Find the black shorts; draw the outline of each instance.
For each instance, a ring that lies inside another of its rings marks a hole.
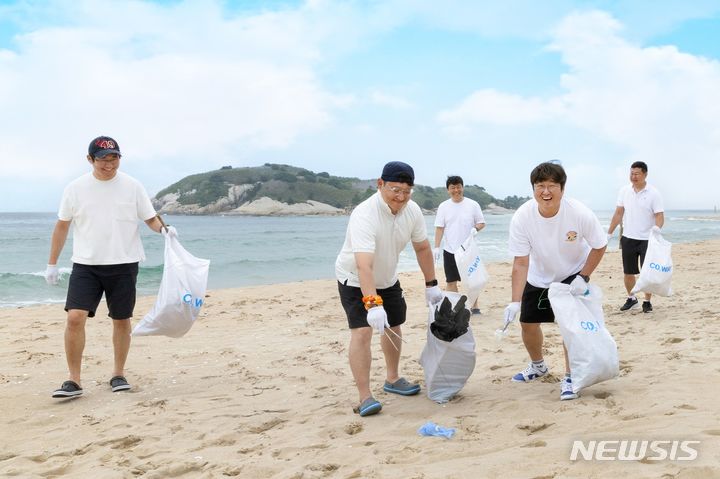
[[[369,327],[367,320],[367,312],[362,301],[363,294],[359,287],[348,286],[338,282],[338,289],[342,305],[346,313],[348,321],[349,328],[352,329],[363,327]],[[403,291],[398,280],[392,287],[377,290],[377,294],[383,298],[383,306],[387,314],[389,326],[399,326],[405,322],[407,308]]]
[[[644,262],[645,257],[648,245],[648,240],[641,240],[633,239],[622,236],[620,242],[624,274],[632,275],[639,274],[640,268]],[[639,260],[639,267],[638,264],[638,258]]]
[[[65,311],[72,309],[88,311],[88,317],[94,317],[98,305],[104,292],[110,318],[120,320],[132,318],[136,299],[136,286],[138,271],[138,263],[110,265],[86,265],[74,263],[70,279],[65,307]]]
[[[461,279],[455,258],[454,254],[448,252],[443,249],[443,260],[444,270],[446,278],[446,282],[450,283],[453,282],[461,281]]]
[[[539,288],[534,286],[529,283],[526,283],[522,296],[520,318],[520,323],[545,323],[554,322],[555,318],[548,296],[548,288]],[[573,274],[561,282],[569,285],[577,274]]]

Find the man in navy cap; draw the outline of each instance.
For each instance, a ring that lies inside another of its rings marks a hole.
[[[412,242],[420,268],[424,276],[426,301],[433,303],[441,301],[443,297],[435,276],[432,250],[427,237],[426,223],[419,206],[411,198],[414,182],[414,172],[411,166],[395,160],[386,164],[377,183],[378,192],[358,205],[351,214],[344,243],[335,264],[341,302],[346,313],[351,333],[349,352],[349,362],[359,394],[359,404],[354,410],[363,417],[378,413],[383,406],[372,395],[370,388],[371,342],[373,331],[379,334],[387,370],[383,391],[407,396],[419,393],[420,385],[408,381],[399,375],[399,362],[401,351],[402,325],[405,321],[407,307],[397,274],[398,257],[408,243]]]
[[[51,241],[51,249],[45,277],[48,284],[57,284],[59,275],[57,261],[66,241],[71,223],[74,225],[73,240],[72,271],[70,276],[66,304],[67,319],[64,338],[69,377],[52,395],[56,398],[68,398],[82,395],[81,376],[82,356],[85,344],[85,324],[88,317],[93,317],[104,293],[113,327],[114,364],[110,384],[112,392],[127,390],[131,388],[124,376],[124,368],[130,346],[131,319],[135,305],[138,265],[145,257],[140,237],[138,220],[143,220],[153,231],[160,232],[162,226],[143,186],[135,179],[118,171],[121,155],[118,143],[110,137],[102,136],[91,141],[86,158],[93,170],[71,182],[64,191]],[[170,234],[175,234],[174,228],[170,227]]]

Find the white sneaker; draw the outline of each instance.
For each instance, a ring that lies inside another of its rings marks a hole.
[[[532,362],[530,362],[527,368],[513,376],[511,379],[514,382],[529,382],[543,376],[548,373],[548,368],[546,367],[543,369],[539,369],[534,366]]]
[[[567,377],[561,381],[561,389],[560,400],[569,400],[576,399],[580,396],[573,391],[573,387],[572,383],[571,378]]]

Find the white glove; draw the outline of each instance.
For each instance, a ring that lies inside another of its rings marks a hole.
[[[512,302],[504,309],[504,321],[503,328],[495,330],[495,335],[496,339],[500,340],[508,334],[508,330],[507,329],[511,322],[514,321],[517,315],[520,311],[521,307],[519,302]]]
[[[607,238],[608,242],[613,238],[614,234],[612,233],[607,233]]]
[[[432,304],[436,304],[442,301],[444,297],[440,288],[436,285],[428,288],[427,287],[425,291],[426,303]]]
[[[434,262],[437,264],[441,263],[442,257],[442,249],[443,248],[437,247],[432,249],[433,253]]]
[[[167,236],[177,238],[178,234],[176,228],[172,226],[167,226],[167,231],[165,228],[161,228],[161,233],[164,237]]]
[[[391,328],[387,320],[387,314],[383,307],[384,306],[376,306],[371,308],[367,312],[367,321],[368,325],[374,329],[378,334],[382,335],[385,328]]]
[[[470,234],[470,236],[474,238],[477,235],[478,231],[475,227],[472,227],[469,234]]]
[[[521,302],[510,302],[504,311],[504,327],[506,328],[508,324],[515,320],[517,316],[520,312],[521,306]]]
[[[652,232],[659,233],[661,232],[661,228],[659,226],[655,225],[651,228],[651,230]]]
[[[588,284],[583,278],[578,275],[573,280],[570,284],[570,291],[572,295],[579,296],[585,296],[589,294]]]
[[[59,269],[56,264],[54,265],[48,264],[44,276],[46,281],[48,285],[57,285],[59,280]]]

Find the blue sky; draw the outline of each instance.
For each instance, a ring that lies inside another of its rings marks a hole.
[[[123,149],[122,169],[141,180],[152,194],[184,176],[225,166],[254,166],[269,162],[285,163],[342,176],[377,177],[385,161],[402,160],[414,165],[418,183],[440,186],[448,174],[458,174],[496,196],[530,195],[529,172],[539,162],[558,157],[568,171],[567,193],[598,209],[613,209],[618,188],[627,182],[629,165],[638,159],[649,163],[649,180],[661,189],[668,209],[720,207],[717,183],[720,169],[720,3],[714,1],[538,1],[490,2],[449,0],[442,2],[400,0],[344,2],[323,0],[283,1],[8,1],[0,0],[0,211],[55,211],[66,182],[90,169],[84,158],[89,140],[102,133],[115,137]]]

